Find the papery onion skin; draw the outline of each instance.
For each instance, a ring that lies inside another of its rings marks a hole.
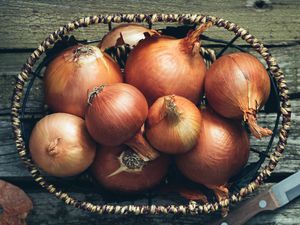
[[[238,173],[248,161],[249,153],[249,138],[239,121],[235,121],[223,118],[210,109],[202,109],[202,118],[201,129],[197,145],[190,151],[184,154],[178,155],[176,157],[176,164],[180,171],[187,177],[193,181],[204,185],[210,188],[220,187],[228,182],[229,178]]]
[[[117,146],[132,138],[141,128],[147,118],[148,110],[147,101],[140,91],[131,85],[123,83],[117,83],[115,84],[105,85],[98,87],[99,93],[97,94],[91,95],[90,103],[87,109],[85,117],[86,125],[89,132],[96,142],[104,145],[113,146]]]
[[[123,151],[130,149],[126,146],[122,145],[115,147],[108,147],[106,146],[98,147],[96,157],[91,169],[93,176],[101,185],[108,189],[112,191],[119,191],[127,193],[130,193],[143,191],[153,187],[159,184],[165,176],[167,172],[170,162],[170,158],[166,155],[161,155],[156,159],[150,162],[146,162],[141,171],[132,172],[130,171],[124,171],[111,176],[111,174],[118,170],[120,166],[120,162],[119,157]]]
[[[205,85],[206,96],[211,107],[218,113],[223,116],[228,118],[243,119],[247,122],[253,135],[258,138],[272,134],[272,131],[268,129],[259,127],[256,123],[256,115],[259,109],[261,109],[268,99],[270,92],[270,79],[264,66],[253,56],[247,53],[239,53],[226,54],[214,62],[206,74]]]
[[[124,143],[126,145],[132,150],[136,153],[137,153],[140,158],[144,161],[150,161],[156,159],[161,154],[157,151],[158,150],[153,148],[150,143],[146,140],[145,135],[144,126],[143,124],[140,131],[136,133],[136,135],[132,138]]]
[[[83,119],[73,115],[65,113],[54,113],[42,118],[35,126],[30,136],[29,147],[32,159],[39,167],[47,173],[54,176],[61,177],[74,176],[86,170],[92,163],[94,159],[96,150],[96,144],[92,139],[88,133]]]
[[[76,45],[65,50],[56,57],[47,67],[44,76],[45,102],[54,112],[64,112],[73,114],[83,118],[85,110],[87,104],[86,100],[88,95],[88,90],[101,84],[118,83],[124,81],[119,67],[107,54],[102,52],[96,47],[92,46]]]
[[[109,33],[105,35],[99,44],[98,47],[103,51],[108,48],[117,46],[125,44],[127,44],[133,47],[134,46],[141,40],[145,38],[145,33],[151,36],[152,35],[157,33],[157,31],[149,29],[139,24],[135,24],[129,23],[131,24],[123,24],[119,25],[112,29]]]
[[[198,39],[194,34],[202,33],[206,26],[204,25],[199,31],[191,34],[185,38],[181,39],[177,39],[165,36],[152,36],[140,41],[130,54],[126,62],[125,71],[125,81],[130,84],[138,88],[145,96],[150,106],[159,97],[173,94],[184,97],[196,104],[198,103],[203,93],[204,78],[206,70],[206,67],[203,59],[199,52],[200,50],[200,43]]]
[[[201,114],[199,109],[190,101],[184,97],[172,95],[173,96],[167,96],[161,97],[155,101],[149,110],[148,117],[146,123],[146,133],[147,139],[151,145],[162,152],[170,154],[175,154],[182,153],[186,152],[190,150],[196,145],[200,131],[201,119]]]

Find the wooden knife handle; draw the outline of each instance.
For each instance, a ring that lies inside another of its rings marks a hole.
[[[224,218],[212,223],[212,225],[241,225],[245,223],[251,218],[257,214],[263,211],[269,210],[273,210],[279,207],[278,205],[272,197],[271,193],[267,190],[259,194],[255,197],[243,203],[232,211],[231,213],[230,211],[228,216]]]

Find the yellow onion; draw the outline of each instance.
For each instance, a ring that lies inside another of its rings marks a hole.
[[[186,152],[190,150],[194,147],[197,142],[200,130],[201,119],[201,115],[199,110],[192,102],[185,98],[180,96],[171,95],[167,96],[161,97],[155,101],[149,110],[148,117],[146,123],[146,135],[147,139],[151,145],[160,151],[165,153],[174,154]]]
[[[161,155],[155,160],[148,162],[143,161],[139,156],[126,145],[122,145],[120,146],[112,147],[102,146],[98,148],[95,160],[91,167],[91,170],[94,178],[103,186],[108,189],[113,191],[130,192],[139,192],[151,188],[160,183],[166,174],[170,163],[169,157],[165,155]]]
[[[123,80],[119,66],[107,54],[100,51],[97,47],[81,45],[76,45],[65,50],[56,57],[47,67],[44,75],[45,103],[55,112],[64,112],[73,114],[78,116],[83,117],[87,104],[86,100],[88,95],[88,90],[101,84],[106,84],[122,82]]]
[[[30,139],[29,146],[32,159],[40,168],[49,174],[54,176],[63,177],[76,175],[87,169],[92,163],[95,156],[96,146],[95,142],[93,141],[88,133],[83,119],[74,115],[63,113],[54,113],[42,118],[35,126],[31,134]]]
[[[144,25],[136,24],[129,23],[127,24],[123,24],[119,25],[114,28],[108,33],[105,35],[99,44],[98,47],[103,51],[108,48],[117,46],[125,44],[127,44],[133,47],[134,46],[141,40],[145,38],[145,34],[150,35],[157,34],[158,32],[154,30],[149,29],[143,26]]]
[[[132,138],[139,132],[147,117],[148,111],[148,107],[146,99],[138,89],[128,84],[122,83],[116,83],[118,84],[102,85],[97,87],[92,91],[90,92],[88,100],[89,104],[85,116],[86,125],[89,132],[95,141],[103,145],[113,146],[117,146]]]
[[[185,38],[177,39],[171,37],[155,35],[149,37],[139,42],[130,54],[126,62],[125,71],[125,78],[126,82],[138,88],[145,96],[150,106],[158,98],[163,96],[175,94],[179,96],[182,96],[197,104],[203,93],[204,76],[206,71],[206,67],[203,59],[199,52],[200,50],[200,44],[199,37],[201,33],[209,27],[212,24],[210,23],[200,25],[197,30],[190,32]]]
[[[247,53],[238,52],[222,56],[214,62],[206,74],[205,85],[206,96],[211,107],[218,113],[223,116],[228,118],[243,119],[249,126],[251,132],[256,138],[260,138],[264,136],[271,135],[272,131],[266,128],[260,127],[257,123],[257,114],[259,109],[261,109],[268,99],[270,92],[270,79],[265,68],[264,67],[257,58]]]
[[[249,154],[249,138],[239,121],[236,121],[223,118],[209,109],[202,109],[202,123],[197,145],[190,152],[176,156],[176,164],[180,171],[187,177],[193,181],[204,185],[209,188],[216,189],[225,185],[229,179],[231,177],[239,172],[247,162]]]

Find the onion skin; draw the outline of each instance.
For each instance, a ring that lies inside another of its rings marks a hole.
[[[90,46],[76,45],[65,50],[61,53],[48,65],[44,75],[45,103],[55,112],[64,112],[76,115],[83,118],[85,110],[87,104],[86,101],[88,94],[88,90],[101,84],[119,83],[123,81],[122,75],[119,67],[107,54],[103,53],[96,47]]]
[[[145,139],[144,135],[145,133],[144,129],[144,125],[143,125],[140,131],[132,138],[124,143],[126,145],[132,150],[139,155],[140,158],[144,161],[151,161],[155,159],[160,155],[158,151],[151,146],[149,142]]]
[[[105,35],[99,44],[98,47],[103,51],[108,48],[117,46],[125,44],[127,44],[133,47],[134,46],[141,40],[145,38],[145,32],[149,35],[157,34],[157,31],[149,29],[139,24],[135,24],[129,23],[131,24],[123,24],[119,25],[111,30],[108,34]]]
[[[167,96],[161,97],[155,101],[149,110],[148,117],[146,123],[146,133],[147,139],[151,145],[162,152],[170,154],[175,154],[182,153],[186,152],[190,150],[196,145],[200,131],[201,117],[200,111],[198,109],[193,103],[184,97],[172,95],[173,96]]]
[[[147,101],[140,91],[131,85],[123,83],[116,83],[118,84],[105,85],[98,87],[98,91],[91,92],[90,95],[89,105],[86,112],[85,119],[86,125],[89,132],[96,142],[109,146],[117,146],[134,137],[137,132],[139,132],[147,117],[148,109]]]
[[[187,177],[193,181],[214,189],[223,185],[226,184],[229,179],[240,171],[247,162],[249,155],[249,139],[246,132],[238,121],[234,121],[221,117],[209,109],[204,109],[202,112],[202,118],[201,129],[197,145],[190,152],[176,156],[176,164],[180,171]]]
[[[168,156],[162,155],[153,161],[147,163],[143,166],[141,171],[125,171],[114,174],[116,175],[111,175],[115,172],[120,168],[120,162],[119,157],[123,151],[128,150],[128,146],[123,145],[115,147],[111,147],[103,146],[98,148],[95,160],[91,168],[92,173],[94,177],[101,185],[110,190],[115,191],[119,191],[127,193],[138,192],[151,188],[160,183],[165,176],[167,172],[169,166],[170,160]]]
[[[262,64],[252,55],[245,53],[234,53],[232,54],[224,55],[214,62],[206,74],[205,85],[206,96],[211,107],[218,113],[226,118],[243,119],[248,123],[251,133],[258,138],[272,134],[272,131],[266,128],[259,127],[256,122],[256,115],[258,111],[266,102],[270,93],[270,80],[266,70]]]
[[[204,24],[202,27],[185,38],[181,39],[176,39],[165,36],[152,36],[140,41],[130,54],[126,62],[125,71],[125,78],[126,82],[138,88],[145,96],[149,105],[152,105],[155,100],[160,97],[173,94],[184,97],[197,104],[203,94],[204,76],[206,71],[206,67],[203,59],[199,52],[200,48],[200,43],[197,35],[199,35],[208,27]]]
[[[29,144],[30,151],[33,161],[42,169],[47,173],[54,176],[61,177],[74,176],[86,170],[92,163],[94,159],[96,150],[96,143],[93,141],[88,133],[83,119],[74,115],[63,113],[55,113],[47,116],[40,120],[35,126],[31,134]]]

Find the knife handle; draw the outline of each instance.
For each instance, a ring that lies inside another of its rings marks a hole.
[[[278,205],[272,197],[271,193],[267,190],[259,194],[253,198],[243,203],[232,211],[233,212],[230,212],[228,216],[217,221],[211,224],[214,225],[241,225],[245,223],[251,218],[262,211],[273,210],[279,207]]]

